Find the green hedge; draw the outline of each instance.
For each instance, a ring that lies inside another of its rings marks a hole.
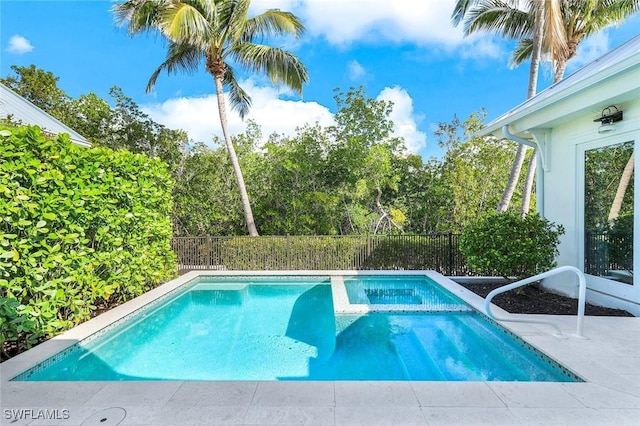
[[[550,270],[556,266],[555,258],[558,254],[559,237],[564,234],[564,228],[541,217],[537,214],[529,214],[523,217],[517,212],[508,211],[503,213],[494,214],[476,221],[466,227],[461,236],[460,249],[467,261],[468,267],[474,272],[481,275],[494,275],[501,276],[507,279],[523,279]]]
[[[351,269],[358,259],[366,256],[366,241],[356,237],[343,237],[339,238],[329,237],[303,238],[293,237],[262,237],[258,238],[246,237],[237,237],[223,240],[220,249],[220,264],[229,270],[300,270]]]
[[[164,163],[138,154],[101,148],[84,148],[73,145],[65,134],[54,138],[45,137],[38,127],[0,128],[0,316],[0,345],[5,349],[7,341],[23,351],[43,337],[50,337],[90,318],[97,307],[102,309],[135,297],[176,275],[175,255],[170,248],[172,231],[170,219],[172,181]]]

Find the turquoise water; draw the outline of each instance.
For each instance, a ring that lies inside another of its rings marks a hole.
[[[398,304],[421,305],[436,311],[454,307],[468,309],[465,303],[426,276],[354,276],[356,277],[345,278],[344,281],[350,303],[357,304]]]
[[[77,349],[47,366],[25,374],[18,380],[371,380],[524,381],[576,381],[571,376],[474,311],[451,313],[371,313],[364,315],[335,315],[329,279],[296,284],[289,278],[280,280],[272,278],[245,285],[237,279],[198,284],[157,308],[151,309],[120,327],[78,345]]]

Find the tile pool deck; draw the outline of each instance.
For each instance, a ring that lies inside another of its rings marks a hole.
[[[200,275],[230,275],[234,273],[202,271],[189,273],[146,294],[0,365],[0,425],[211,425],[234,424],[347,425],[483,425],[636,425],[640,423],[640,318],[612,317],[585,317],[584,334],[589,340],[554,338],[546,325],[502,323],[509,329],[583,378],[585,383],[507,382],[332,381],[322,382],[247,381],[229,382],[182,381],[156,382],[9,382],[10,378],[161,295]],[[475,307],[482,307],[485,300],[440,275],[429,272],[427,274]],[[527,315],[555,321],[567,335],[575,331],[576,317]],[[335,271],[320,271],[312,274],[331,275]],[[305,271],[297,271],[289,275],[307,275]],[[494,313],[507,314],[495,306]]]

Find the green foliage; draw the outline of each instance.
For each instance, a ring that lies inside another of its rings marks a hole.
[[[486,113],[482,110],[471,114],[464,122],[454,116],[450,123],[441,122],[434,133],[438,139],[439,145],[447,150],[443,160],[432,159],[424,163],[418,158],[396,159],[402,169],[399,194],[402,194],[408,207],[408,230],[417,233],[446,232],[459,232],[477,218],[492,214],[502,195],[509,173],[517,145],[511,141],[489,137],[478,137],[477,133],[483,126]],[[521,179],[523,184],[526,173],[522,173]]]
[[[622,178],[626,163],[634,152],[634,142],[627,142],[588,150],[585,153],[585,228],[591,232],[604,232],[610,228],[609,217],[615,198],[619,183]],[[633,215],[634,186],[632,178],[623,196],[623,202],[619,208],[619,215]]]
[[[57,118],[66,114],[66,107],[71,98],[59,88],[56,86],[59,79],[50,72],[38,68],[33,64],[28,67],[12,65],[11,69],[15,72],[16,76],[10,76],[5,79],[0,78],[0,82],[25,98],[40,108]]]
[[[274,135],[265,146],[265,155],[260,159],[256,170],[261,173],[248,172],[250,184],[256,195],[256,216],[261,226],[261,230],[264,235],[334,235],[339,233],[340,216],[341,212],[340,197],[337,193],[337,175],[325,172],[332,168],[326,155],[332,149],[325,131],[319,125],[306,126],[298,131],[298,135],[294,138],[279,137]]]
[[[221,256],[221,263],[225,268],[235,270],[269,270],[288,269],[295,270],[314,269],[318,270],[337,269],[350,269],[354,262],[354,258],[359,256],[366,248],[366,240],[356,237],[344,237],[340,238],[324,237],[311,238],[299,237],[272,237],[259,239],[242,237],[228,239],[224,241],[220,250]],[[332,269],[332,265],[338,267]]]
[[[193,146],[182,159],[180,167],[176,168],[173,173],[176,183],[173,193],[174,207],[172,213],[172,219],[175,235],[240,235],[246,233],[246,226],[242,214],[240,198],[230,162],[224,148],[212,149],[203,144],[199,143]]]
[[[399,232],[406,221],[405,207],[396,196],[401,178],[398,166],[404,148],[402,140],[392,135],[393,123],[389,118],[392,106],[390,102],[368,98],[362,86],[334,96],[338,107],[335,125],[324,128],[317,124],[304,126],[292,137],[273,135],[265,147],[266,152],[257,163],[259,173],[247,182],[254,189],[255,211],[263,234],[336,235]],[[253,176],[250,170],[246,176]]]
[[[419,155],[406,152],[402,139],[394,136],[390,102],[373,99],[360,87],[335,93],[336,111],[334,125],[322,127],[317,123],[304,125],[292,136],[273,134],[265,145],[259,126],[250,121],[245,132],[231,137],[253,206],[254,217],[262,235],[303,235],[422,234],[460,231],[470,222],[493,212],[502,194],[517,146],[511,141],[477,137],[477,131],[483,127],[484,111],[475,112],[463,121],[454,116],[450,123],[440,123],[434,133],[437,141],[446,151],[444,157],[424,160]],[[63,105],[48,111],[97,145],[126,150],[164,160],[175,182],[171,218],[175,235],[244,235],[246,229],[242,203],[234,173],[224,142],[215,137],[212,144],[190,141],[184,131],[169,129],[155,122],[116,86],[111,89],[109,102],[91,93],[72,99],[54,85],[58,78],[37,68],[12,67],[17,75],[6,79],[17,92],[44,105]]]
[[[186,133],[180,130],[173,130],[155,122],[141,110],[131,98],[127,97],[119,87],[115,86],[109,90],[113,105],[93,93],[80,95],[76,100],[57,87],[58,78],[51,73],[38,68],[34,65],[23,67],[15,65],[11,67],[15,74],[4,79],[0,78],[0,82],[6,85],[19,94],[85,137],[95,146],[101,146],[113,149],[126,149],[134,153],[141,153],[153,158],[160,158],[167,163],[172,172],[178,167],[185,147],[188,141]]]
[[[494,214],[478,220],[466,227],[461,236],[460,249],[467,261],[467,265],[473,272],[483,275],[495,275],[510,278],[522,279],[548,270],[556,266],[555,257],[558,253],[559,238],[564,232],[563,226],[552,223],[536,214],[532,214],[522,217],[514,212],[506,212],[499,214]]]
[[[98,306],[103,308],[133,298],[174,276],[176,271],[175,256],[169,247],[172,234],[170,221],[172,181],[163,163],[138,154],[101,148],[86,149],[71,144],[67,135],[45,138],[38,127],[3,128],[0,137],[0,302],[1,307],[0,346],[6,341],[15,341],[21,349],[29,347],[40,338],[54,335],[90,318]]]

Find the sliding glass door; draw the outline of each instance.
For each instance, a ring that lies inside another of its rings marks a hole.
[[[630,141],[586,150],[584,152],[584,272],[588,274],[605,278],[628,284],[633,284],[634,186],[634,173],[635,155],[634,142]]]

